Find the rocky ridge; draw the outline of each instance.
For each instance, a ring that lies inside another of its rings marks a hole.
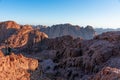
[[[54,38],[68,35],[72,36],[74,38],[83,37],[81,38],[88,39],[92,39],[96,34],[92,26],[89,26],[89,25],[84,28],[77,25],[65,24],[57,24],[59,25],[55,25],[48,27],[43,26],[39,26],[37,27],[36,25],[37,28],[40,27],[40,31],[46,33],[47,34],[49,38]]]
[[[14,49],[14,50],[16,49],[20,51],[23,50],[25,50],[31,52],[28,50],[31,50],[31,48],[34,48],[35,51],[35,47],[37,52],[37,47],[36,49],[37,43],[38,43],[42,40],[46,38],[48,38],[48,37],[45,33],[41,32],[37,29],[33,29],[30,25],[20,25],[13,21],[7,21],[5,22],[1,22],[0,25],[0,29],[1,35],[0,33],[1,37],[0,35],[1,42],[0,44],[5,47],[8,46]]]

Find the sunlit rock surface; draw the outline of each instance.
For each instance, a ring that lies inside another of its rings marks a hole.
[[[30,74],[26,71],[31,70],[35,70],[38,66],[38,61],[35,59],[24,57],[22,54],[16,55],[13,53],[10,55],[0,57],[0,80],[30,80]]]

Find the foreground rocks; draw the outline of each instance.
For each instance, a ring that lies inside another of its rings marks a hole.
[[[3,56],[1,52],[2,57],[1,55],[0,60],[0,80],[30,80],[30,74],[26,71],[31,70],[35,70],[38,66],[38,61],[36,59],[28,58],[24,57],[22,54],[16,55],[13,53],[11,55],[7,56]]]
[[[34,72],[31,74],[40,74],[38,75],[37,75],[36,79],[32,78],[32,80],[38,80],[38,78],[43,80],[47,79],[48,80],[117,80],[119,79],[120,61],[120,43],[119,39],[120,37],[120,33],[119,31],[117,32],[110,32],[104,33],[95,37],[93,38],[95,39],[88,40],[84,40],[80,38],[75,39],[70,36],[65,36],[52,39],[46,39],[40,42],[39,46],[40,52],[36,53],[35,55],[33,54],[29,54],[29,56],[33,57],[39,60],[39,68],[38,72],[34,73]],[[41,75],[43,76],[38,76]]]
[[[59,78],[62,78],[62,80],[101,80],[116,80],[113,76],[113,79],[111,75],[119,77],[118,74],[114,74],[114,67],[119,73],[120,65],[119,67],[120,63],[120,33],[119,31],[117,32],[110,32],[104,33],[95,37],[95,38],[90,40],[74,39],[72,37],[68,36],[52,39],[47,39],[42,42],[41,43],[41,48],[39,49],[43,50],[38,54],[42,55],[42,60],[41,64],[44,64],[40,66],[44,67],[43,70],[45,76],[52,80],[54,79],[59,80]],[[111,74],[105,75],[100,73],[104,72],[104,69],[107,70],[109,69],[103,67],[111,67],[110,70]],[[96,77],[99,76],[99,78]],[[101,77],[102,75],[103,77],[103,78]],[[93,77],[94,75],[94,79]],[[110,77],[112,78],[109,78]]]

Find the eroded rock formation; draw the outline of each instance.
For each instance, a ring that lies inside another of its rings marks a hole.
[[[4,41],[18,30],[20,29],[20,24],[19,26],[16,22],[12,21],[8,21],[4,22],[1,22],[0,25],[0,42],[4,42]]]
[[[16,55],[13,53],[11,55],[5,56],[0,57],[0,80],[30,80],[30,74],[26,71],[29,70],[35,70],[38,66],[38,61],[36,59],[28,58],[24,57],[22,54]]]
[[[44,39],[48,38],[48,36],[44,33],[37,30],[32,29],[32,27],[30,26],[25,26],[22,28],[17,32],[15,33],[17,34],[15,34],[10,37],[9,37],[7,41],[8,41],[10,47],[15,48],[20,48],[18,49],[22,48],[20,49],[26,49],[27,47],[27,50],[31,50],[33,47],[34,49],[38,47],[36,47],[37,43],[38,43]]]
[[[46,69],[44,69],[44,72],[48,75],[49,75],[50,79],[56,79],[59,77],[65,78],[62,80],[91,80],[91,78],[94,74],[95,75],[93,80],[110,80],[105,78],[108,76],[108,77],[112,77],[111,75],[107,75],[101,74],[100,77],[103,76],[104,78],[97,79],[96,77],[98,72],[101,71],[102,73],[102,69],[105,67],[111,67],[120,69],[120,58],[120,40],[119,42],[120,37],[120,33],[119,31],[117,32],[110,32],[104,33],[95,37],[93,38],[95,39],[88,40],[84,40],[80,39],[74,40],[72,37],[66,36],[59,38],[51,39],[47,40],[47,39],[43,41],[41,46],[44,44],[43,48],[42,46],[43,51],[40,53],[45,59],[43,60],[46,60],[40,63],[45,63],[47,59],[49,62],[50,60],[51,65],[46,64]],[[113,78],[111,78],[111,80],[116,80]],[[113,75],[115,75],[114,72]],[[52,77],[50,77],[51,74]],[[75,42],[76,41],[78,42]],[[45,67],[45,64],[44,65]],[[54,66],[51,66],[52,65]]]
[[[12,48],[17,49],[20,51],[24,51],[22,50],[27,51],[32,52],[32,51],[34,47],[34,51],[37,51],[38,49],[37,47],[38,43],[44,39],[48,38],[48,37],[45,33],[41,32],[37,29],[33,29],[30,25],[20,25],[16,23],[13,21],[7,21],[5,22],[1,22],[0,25],[0,46],[1,44],[0,49],[2,45],[3,47],[4,45],[4,49],[7,45],[8,48],[8,46]]]

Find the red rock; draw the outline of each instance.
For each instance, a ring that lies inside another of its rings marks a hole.
[[[19,26],[16,22],[12,21],[8,21],[4,22],[1,22],[0,25],[0,42],[4,42],[4,41],[18,30],[20,29],[20,24]]]
[[[34,59],[30,58],[27,58],[20,54],[21,55],[16,55],[12,53],[12,54],[8,56],[0,57],[0,80],[30,80],[30,74],[26,71],[29,70],[35,70],[38,66],[38,61]]]

